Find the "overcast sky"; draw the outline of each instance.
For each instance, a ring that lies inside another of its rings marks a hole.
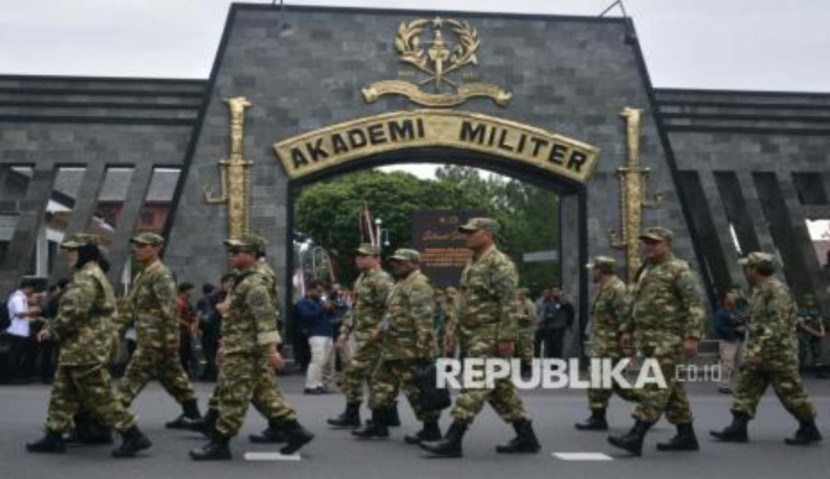
[[[626,0],[626,9],[635,22],[654,84],[660,87],[722,88],[830,92],[830,32],[830,0]],[[221,35],[230,0],[0,0],[0,73],[198,78],[206,78]],[[288,0],[287,4],[372,6],[386,8],[444,9],[559,14],[598,15],[612,0]],[[267,0],[251,3],[271,3]]]

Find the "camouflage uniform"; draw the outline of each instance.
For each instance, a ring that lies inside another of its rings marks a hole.
[[[534,336],[536,328],[536,308],[534,303],[528,296],[529,292],[524,290],[525,294],[524,299],[517,299],[517,314],[518,340],[516,344],[516,354],[525,364],[530,364],[534,357]]]
[[[796,306],[787,286],[775,278],[770,278],[754,288],[750,301],[747,317],[747,325],[749,332],[749,339],[744,351],[744,357],[737,390],[732,411],[753,418],[758,402],[770,383],[777,396],[785,408],[800,421],[810,421],[816,416],[816,412],[801,381],[798,370],[798,352],[796,334]]]
[[[590,358],[605,358],[617,360],[627,356],[620,343],[620,326],[630,313],[631,299],[627,287],[623,281],[615,275],[615,263],[612,258],[599,257],[588,267],[599,268],[606,273],[613,274],[605,282],[599,285],[590,306],[591,332],[591,349],[589,354]],[[616,392],[622,399],[633,400],[633,395],[630,390],[622,389],[615,382],[612,389],[601,389],[588,388],[589,407],[593,411],[604,411],[612,394]]]
[[[436,423],[440,415],[440,411],[426,411],[420,405],[418,392],[415,382],[415,374],[418,367],[433,360],[436,355],[436,344],[433,329],[433,290],[427,277],[419,270],[415,270],[406,277],[397,281],[388,295],[385,317],[379,327],[381,331],[380,359],[371,376],[371,392],[368,406],[375,411],[391,407],[397,394],[397,386],[400,385],[419,421],[426,423]],[[390,258],[409,262],[413,257],[417,258],[417,252],[409,250],[399,250]],[[414,254],[411,258],[409,251]]]
[[[269,279],[253,268],[238,273],[230,295],[229,317],[222,324],[222,364],[218,379],[216,401],[219,414],[216,430],[224,436],[235,436],[241,427],[249,402],[253,400],[260,412],[270,419],[296,419],[293,410],[287,410],[277,401],[276,388],[263,389],[257,386],[269,382],[263,376],[272,377],[273,373],[268,366],[267,349],[279,339],[274,319],[276,314],[268,287]]]
[[[690,424],[693,420],[683,382],[676,380],[676,367],[686,361],[684,343],[686,339],[700,340],[703,335],[705,313],[698,278],[687,263],[669,253],[659,264],[647,260],[638,273],[633,292],[633,306],[630,320],[620,325],[621,332],[632,333],[640,357],[656,359],[668,386],[665,390],[658,388],[656,384],[649,384],[642,390],[636,392],[639,404],[633,415],[635,419],[650,423],[656,422],[664,411],[668,421],[673,424]],[[671,239],[671,232],[663,228],[649,228],[645,237],[665,241]]]
[[[176,296],[177,291],[175,281],[169,268],[160,261],[156,261],[137,276],[125,303],[125,309],[119,312],[119,338],[132,324],[136,328],[137,338],[137,348],[131,359],[124,376],[118,384],[117,393],[119,399],[127,408],[143,388],[152,379],[157,379],[167,391],[181,404],[194,403],[196,398],[192,387],[178,357],[178,351],[168,354],[168,349],[172,344],[179,345],[179,323]]]
[[[106,365],[111,355],[113,341],[112,320],[116,305],[113,288],[97,263],[89,262],[73,274],[71,281],[60,300],[57,318],[49,326],[50,335],[60,346],[57,370],[50,398],[47,425],[48,431],[67,432],[73,427],[73,417],[80,405],[100,418],[122,433],[136,424],[136,419],[116,398],[111,390],[110,378]]]
[[[494,246],[477,258],[469,261],[461,275],[458,324],[461,352],[464,358],[498,358],[498,343],[502,341],[515,343],[518,339],[516,319],[516,292],[518,277],[515,264]],[[501,418],[506,422],[513,423],[524,418],[525,410],[509,378],[496,380],[493,389],[464,389],[457,399],[451,413],[455,420],[469,425],[481,410],[485,402],[489,402]]]
[[[340,334],[347,338],[353,331],[356,342],[356,349],[343,374],[343,390],[347,403],[356,404],[363,402],[364,383],[370,376],[380,357],[380,343],[371,339],[372,331],[377,328],[386,310],[387,299],[392,288],[392,280],[388,273],[379,267],[362,273],[354,283],[355,301],[352,312],[342,326]]]

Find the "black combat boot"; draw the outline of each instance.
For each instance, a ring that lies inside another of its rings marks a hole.
[[[575,424],[575,429],[583,431],[604,431],[608,430],[608,425],[606,419],[606,413],[605,409],[595,409],[589,418],[583,422]]]
[[[524,418],[512,423],[517,436],[506,444],[496,446],[496,453],[537,453],[541,447],[539,442],[533,430],[531,421]]]
[[[213,434],[219,415],[217,409],[208,409],[205,415],[199,420],[194,421],[191,426],[192,429],[201,433],[208,438],[212,438]]]
[[[279,422],[279,427],[286,439],[286,445],[280,449],[280,453],[286,455],[292,454],[299,450],[300,448],[315,438],[314,434],[307,430],[295,420],[291,420],[287,421]]]
[[[614,446],[626,450],[636,456],[640,456],[642,452],[642,445],[647,432],[653,424],[653,423],[637,420],[631,430],[626,434],[622,436],[608,436],[608,442]]]
[[[710,431],[711,436],[721,441],[726,442],[747,443],[748,439],[747,425],[750,418],[745,414],[738,412],[733,412],[733,419],[732,423],[721,431]]]
[[[361,426],[360,411],[360,403],[347,403],[345,411],[336,418],[331,418],[327,420],[327,423],[332,426],[339,428],[358,428]]]
[[[352,431],[352,435],[356,437],[365,439],[372,438],[385,438],[389,436],[388,427],[388,420],[390,413],[387,408],[372,410],[372,420],[367,422],[367,423],[364,427]]]
[[[44,436],[40,439],[26,444],[26,448],[28,452],[37,453],[66,453],[66,446],[62,434],[53,430],[47,429]]]
[[[451,425],[443,439],[436,441],[423,441],[419,443],[420,447],[425,450],[434,454],[446,457],[453,457],[457,458],[462,456],[462,440],[468,426],[465,424],[456,420]]]
[[[182,403],[183,413],[176,419],[165,424],[165,428],[176,429],[193,429],[194,425],[198,423],[202,418],[195,399]]]
[[[789,445],[807,445],[813,442],[820,442],[823,438],[816,426],[814,420],[800,421],[800,425],[793,438],[786,438],[785,443]]]
[[[249,440],[253,443],[283,443],[287,441],[286,435],[280,423],[274,420],[268,420],[268,428],[262,431],[262,433],[258,435],[254,434],[249,435]]]
[[[677,434],[667,442],[657,444],[657,450],[662,451],[695,451],[699,450],[699,445],[691,423],[676,424]]]
[[[150,448],[152,445],[151,441],[143,434],[137,426],[133,426],[122,433],[122,445],[111,452],[114,457],[122,458],[135,456],[139,451]]]
[[[403,440],[408,444],[418,444],[422,441],[436,441],[442,438],[441,432],[437,422],[424,422],[421,430],[414,435],[406,435]]]
[[[228,460],[232,458],[232,455],[229,446],[230,437],[222,434],[214,430],[210,441],[200,449],[195,449],[188,452],[192,460],[198,461],[221,460]]]

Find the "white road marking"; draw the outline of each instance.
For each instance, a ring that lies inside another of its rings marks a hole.
[[[301,456],[298,452],[290,455],[284,455],[278,452],[246,452],[244,455],[244,459],[250,461],[301,461]]]
[[[569,461],[613,461],[612,457],[602,453],[596,452],[555,452],[551,454],[560,460]]]

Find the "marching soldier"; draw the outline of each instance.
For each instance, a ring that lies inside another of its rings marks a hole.
[[[113,394],[107,366],[112,353],[113,343],[112,317],[116,314],[116,301],[114,291],[101,266],[107,264],[98,247],[99,239],[91,234],[73,234],[60,245],[68,261],[75,266],[71,281],[60,300],[56,319],[38,334],[38,340],[53,339],[60,347],[57,372],[51,392],[45,437],[26,446],[29,452],[46,453],[62,453],[67,450],[62,434],[72,429],[74,414],[82,407],[115,428],[123,437],[122,445],[111,453],[116,457],[130,457],[151,446],[151,442],[137,427],[135,418]]]
[[[344,370],[342,386],[346,402],[346,409],[338,418],[328,419],[328,424],[338,427],[360,427],[360,406],[363,400],[364,383],[368,380],[380,357],[380,342],[372,339],[372,331],[378,327],[386,310],[387,299],[393,283],[391,277],[381,268],[379,247],[369,244],[363,244],[357,249],[356,264],[361,273],[354,284],[355,299],[353,308],[349,319],[343,323],[337,345],[340,349],[345,346],[350,334],[354,333],[357,346],[354,354]]]
[[[140,233],[131,239],[133,259],[142,265],[143,269],[136,278],[118,319],[120,339],[130,326],[134,326],[137,334],[137,348],[117,388],[117,398],[128,408],[134,399],[151,379],[157,379],[182,407],[183,413],[176,419],[165,424],[167,428],[188,429],[201,418],[194,390],[179,360],[179,320],[176,300],[177,288],[172,272],[158,257],[165,241],[156,233]]]
[[[281,443],[287,440],[283,427],[285,420],[295,417],[295,411],[285,398],[278,386],[274,372],[267,362],[261,362],[261,372],[253,392],[251,402],[257,411],[267,418],[267,411],[271,411],[273,418],[268,420],[269,426],[259,434],[249,435],[249,440],[254,443]],[[270,296],[272,305],[275,313],[274,322],[277,326],[280,308],[277,286],[277,276],[266,259],[266,240],[260,236],[251,234],[247,237],[253,246],[257,259],[255,270],[265,278],[265,286]],[[221,393],[218,383],[214,389],[208,404],[208,410],[203,420],[192,428],[198,430],[209,438],[213,436],[216,423],[219,416],[218,405],[218,399]],[[228,300],[219,309],[224,309],[223,316],[227,315]],[[277,330],[277,341],[279,345],[280,338]],[[281,358],[278,351],[277,355]]]
[[[372,422],[365,427],[351,432],[355,436],[361,438],[388,437],[388,428],[399,384],[418,419],[424,426],[417,434],[405,437],[406,443],[415,444],[425,440],[435,440],[441,437],[438,422],[441,411],[425,410],[421,405],[415,379],[418,368],[430,363],[435,359],[437,346],[433,330],[433,300],[434,292],[427,277],[420,271],[420,255],[416,250],[398,248],[390,258],[396,282],[389,294],[384,318],[373,334],[374,339],[380,339],[381,357],[371,376],[371,392],[369,405],[372,410]]]
[[[591,322],[591,358],[607,358],[616,361],[626,356],[620,343],[620,326],[627,321],[626,317],[630,314],[631,300],[625,284],[616,274],[616,262],[614,258],[606,256],[598,256],[585,266],[592,272],[592,280],[598,287],[591,304],[590,314]],[[631,400],[632,396],[629,390],[622,389],[615,383],[612,389],[597,389],[589,388],[588,395],[591,418],[574,426],[579,430],[592,430],[603,431],[608,429],[606,411],[610,397],[615,392],[624,399]]]
[[[500,227],[495,220],[487,218],[474,218],[458,229],[466,236],[466,246],[473,251],[473,256],[461,274],[458,327],[463,358],[509,358],[514,355],[518,337],[515,316],[516,309],[515,302],[518,277],[514,263],[495,247],[494,238]],[[464,389],[451,412],[454,421],[442,440],[421,442],[421,447],[432,453],[448,457],[460,457],[462,453],[462,439],[467,429],[484,406],[484,402],[489,402],[503,420],[513,425],[517,436],[506,445],[497,446],[496,451],[500,453],[534,453],[539,451],[540,445],[532,428],[532,424],[526,417],[524,407],[509,378],[496,380],[493,389]]]
[[[276,313],[267,277],[257,270],[257,263],[263,243],[255,237],[247,237],[226,240],[231,265],[237,271],[229,297],[228,317],[222,324],[222,362],[215,394],[216,402],[217,420],[211,432],[211,441],[201,449],[189,451],[193,460],[212,460],[231,459],[229,441],[240,430],[249,402],[254,401],[260,413],[267,417],[271,427],[283,432],[287,444],[279,451],[284,454],[291,454],[313,439],[313,435],[298,424],[294,410],[286,410],[285,404],[275,399],[276,385],[272,370],[281,367],[282,359],[277,350],[279,335],[276,328]],[[274,385],[270,390],[264,391],[263,384]]]
[[[530,291],[526,288],[519,288],[517,291],[517,307],[518,311],[517,315],[518,337],[516,354],[522,361],[523,373],[528,372],[532,364],[534,356],[534,336],[536,328],[536,306],[530,298]]]
[[[813,366],[815,377],[819,379],[825,378],[822,361],[822,342],[826,332],[823,319],[818,309],[813,294],[804,295],[802,303],[803,307],[798,313],[799,343],[799,366],[802,370],[805,365],[808,354],[812,356]]]
[[[621,325],[623,347],[629,346],[632,330],[638,352],[642,357],[656,359],[668,387],[663,389],[649,383],[644,389],[635,391],[638,405],[633,415],[636,421],[632,429],[624,436],[612,436],[607,439],[611,444],[639,456],[646,433],[665,411],[666,420],[677,427],[677,434],[667,442],[656,445],[659,451],[690,451],[700,449],[692,425],[693,418],[683,383],[676,379],[676,367],[697,354],[699,340],[702,336],[705,313],[697,276],[686,262],[674,256],[671,250],[673,231],[662,227],[650,227],[640,237],[647,257],[637,274],[633,294],[633,309],[628,321]]]
[[[801,381],[798,369],[796,334],[796,307],[788,287],[773,277],[775,269],[773,255],[761,252],[753,252],[740,261],[753,289],[747,314],[747,324],[749,331],[749,339],[745,349],[737,391],[732,409],[733,419],[731,424],[723,430],[709,432],[714,438],[729,442],[748,442],[747,424],[754,416],[758,402],[770,383],[782,404],[799,422],[799,427],[793,438],[786,438],[785,443],[791,445],[805,445],[823,440],[815,424],[816,411]]]

